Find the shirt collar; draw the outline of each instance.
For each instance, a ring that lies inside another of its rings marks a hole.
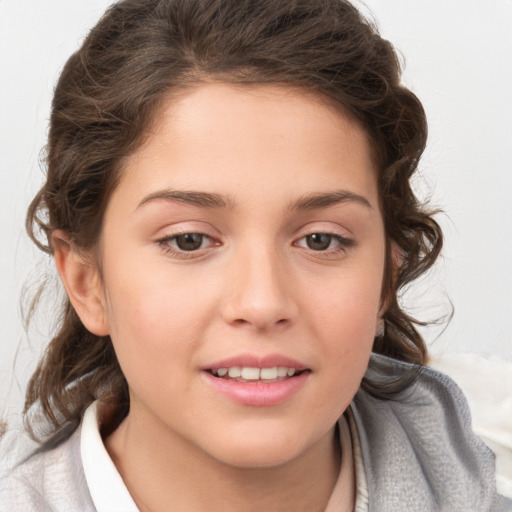
[[[99,404],[97,400],[87,408],[83,417],[80,443],[81,455],[85,476],[93,502],[97,512],[139,512],[118,471],[108,453],[102,441],[99,428],[98,411]]]
[[[107,451],[101,438],[99,420],[99,402],[96,401],[89,406],[85,412],[82,423],[80,445],[81,455],[85,476],[93,502],[97,512],[139,512],[118,471]],[[348,414],[348,423],[343,415],[338,422],[339,426],[340,444],[342,448],[342,461],[339,476],[325,512],[349,511],[354,510],[358,512],[368,510],[366,474],[363,467],[359,444],[357,429],[349,407]],[[355,500],[355,509],[351,508]]]

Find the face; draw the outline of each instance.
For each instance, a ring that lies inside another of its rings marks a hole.
[[[379,316],[385,253],[384,229],[378,201],[377,178],[366,135],[357,124],[316,97],[294,89],[265,86],[239,88],[222,84],[202,85],[163,105],[147,142],[125,162],[121,179],[106,210],[100,247],[105,330],[110,334],[121,366],[129,384],[131,405],[128,420],[172,443],[181,444],[227,465],[268,467],[290,461],[313,449],[332,435],[334,425],[355,394],[367,366]]]

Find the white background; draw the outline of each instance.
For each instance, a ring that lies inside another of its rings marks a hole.
[[[426,337],[437,351],[460,351],[497,354],[512,359],[512,57],[512,0],[368,0],[383,35],[391,40],[400,51],[405,61],[404,81],[423,101],[430,123],[429,143],[416,184],[421,197],[432,196],[432,205],[442,207],[447,213],[439,218],[447,239],[443,259],[431,275],[407,294],[406,300],[413,313],[425,319],[432,319],[447,313],[453,303],[456,313],[444,332],[440,327],[427,330]],[[0,0],[0,248],[0,416],[13,420],[21,408],[23,389],[48,336],[49,324],[45,319],[52,316],[53,303],[49,303],[35,322],[28,337],[23,330],[20,309],[21,292],[25,284],[33,291],[48,265],[28,241],[23,229],[25,209],[44,178],[38,158],[45,141],[52,89],[64,62],[110,2],[105,0]]]

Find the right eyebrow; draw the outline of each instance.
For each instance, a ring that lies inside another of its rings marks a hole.
[[[210,193],[195,191],[181,191],[170,189],[164,189],[149,194],[143,198],[137,206],[136,210],[149,203],[155,201],[179,201],[191,205],[211,209],[234,209],[236,205],[234,201],[229,197],[214,193]]]

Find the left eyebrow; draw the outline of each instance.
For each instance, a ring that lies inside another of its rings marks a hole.
[[[374,211],[374,209],[368,200],[364,196],[344,190],[326,193],[315,193],[302,196],[290,205],[290,210],[311,210],[324,208],[345,202],[360,204]]]

